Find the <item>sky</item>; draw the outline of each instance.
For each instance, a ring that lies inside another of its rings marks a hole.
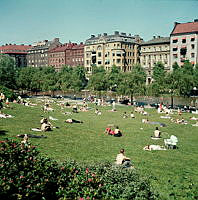
[[[84,42],[92,35],[96,35],[104,33],[112,34],[116,31],[123,32],[134,35],[139,35],[146,41],[150,40],[154,35],[167,37],[169,36],[174,26],[174,22],[181,22],[179,23],[191,22],[195,19],[198,19],[198,0],[0,0],[0,45],[7,44],[31,44],[38,41],[48,40],[52,40],[55,38],[60,38],[60,42],[65,43],[70,42]]]

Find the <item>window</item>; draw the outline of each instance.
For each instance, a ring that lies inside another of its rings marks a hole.
[[[112,56],[115,56],[115,53],[112,53]]]
[[[103,47],[99,46],[98,45],[97,50],[102,50],[102,48]]]
[[[177,51],[178,49],[177,48],[173,48],[173,51]]]
[[[102,53],[101,55],[101,52],[98,52],[98,57],[101,57]]]
[[[191,38],[191,41],[195,41],[195,38]]]
[[[178,39],[173,39],[173,43],[177,43],[178,41]]]
[[[173,58],[177,58],[177,54],[173,54]]]
[[[120,63],[121,61],[121,59],[117,59],[117,63]]]
[[[191,48],[194,49],[195,47],[195,45],[193,44],[191,44]]]
[[[86,64],[89,65],[89,60],[86,60]]]
[[[194,58],[195,56],[195,54],[193,53],[191,53],[191,58]]]
[[[180,54],[184,56],[185,56],[187,52],[187,48],[181,48],[180,50]]]
[[[103,63],[100,61],[98,61],[99,66],[101,64]]]
[[[182,39],[182,43],[186,43],[186,39],[184,39],[186,38]]]

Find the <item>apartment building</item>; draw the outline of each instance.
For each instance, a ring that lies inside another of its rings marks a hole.
[[[92,72],[92,67],[93,65],[98,66],[104,66],[106,70],[110,70],[113,65],[119,66],[122,71],[129,71],[131,70],[133,65],[139,63],[139,45],[143,40],[139,36],[139,35],[132,36],[131,34],[127,35],[126,33],[120,33],[116,30],[113,35],[108,35],[107,33],[101,34],[97,36],[91,34],[91,38],[90,38],[85,41],[84,52],[84,66],[89,74],[90,73]]]
[[[76,43],[66,43],[49,51],[49,66],[53,66],[58,72],[63,66],[84,66],[84,47],[83,43],[78,44]]]
[[[55,38],[54,40],[50,41],[46,40],[34,43],[33,45],[32,43],[32,48],[28,50],[27,59],[27,65],[30,66],[37,67],[41,67],[48,66],[49,65],[48,60],[48,51],[51,50],[51,49],[61,45],[60,41],[59,43],[59,38]]]
[[[161,62],[164,64],[165,70],[169,71],[170,69],[170,37],[166,37],[154,36],[152,37],[154,38],[146,42],[143,42],[140,47],[140,60],[141,66],[145,69],[147,76],[147,84],[150,84],[152,81],[152,76],[153,68],[157,62]]]
[[[171,67],[175,62],[180,66],[182,66],[185,60],[188,60],[194,65],[198,63],[198,19],[195,19],[194,22],[183,23],[179,23],[175,22],[175,24],[173,30],[170,35],[170,41],[171,39],[170,46],[170,51]]]
[[[31,45],[27,45],[21,44],[23,45],[10,44],[7,44],[0,46],[0,54],[4,54],[9,56],[13,58],[14,58],[16,66],[17,67],[26,67],[27,65],[27,58],[26,58],[28,50],[31,48]]]

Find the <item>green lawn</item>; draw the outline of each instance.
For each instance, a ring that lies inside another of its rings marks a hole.
[[[163,145],[163,139],[155,141],[150,138],[156,126],[157,125],[144,124],[140,121],[145,117],[139,114],[135,114],[136,118],[132,119],[128,118],[123,120],[122,115],[125,110],[128,114],[133,110],[132,106],[116,105],[117,112],[108,112],[113,108],[110,106],[98,107],[102,112],[102,116],[96,116],[94,112],[95,104],[88,105],[94,109],[87,112],[80,112],[68,116],[62,113],[72,109],[68,108],[61,109],[57,102],[50,104],[56,110],[53,112],[43,113],[41,107],[43,103],[38,101],[38,105],[34,107],[26,107],[22,105],[11,103],[12,109],[3,109],[2,112],[15,116],[14,118],[6,119],[0,119],[0,131],[6,131],[5,135],[1,134],[0,139],[7,137],[16,139],[16,134],[45,134],[48,139],[30,139],[31,143],[37,146],[41,152],[61,162],[67,159],[73,159],[82,162],[98,162],[109,161],[113,163],[120,148],[125,148],[127,156],[131,158],[136,169],[146,175],[151,175],[157,178],[153,180],[153,185],[158,192],[160,192],[165,200],[169,190],[174,190],[174,185],[167,182],[172,179],[175,183],[180,184],[182,189],[182,181],[192,179],[195,183],[198,182],[198,150],[197,146],[198,136],[198,127],[190,126],[196,121],[190,121],[189,117],[194,115],[187,113],[181,115],[190,123],[186,125],[180,125],[173,123],[168,119],[160,119],[160,116],[155,109],[145,109],[151,115],[147,118],[151,121],[159,121],[168,125],[160,129],[162,132],[162,137],[166,138],[172,134],[177,136],[179,140],[178,145],[178,149],[163,151],[154,151],[150,152],[142,150],[145,145],[152,144],[158,144]],[[43,133],[30,131],[30,128],[40,127],[40,120],[42,115],[47,117],[51,116],[58,119],[58,121],[51,121],[52,125],[59,127],[50,132]],[[108,123],[118,125],[124,136],[119,138],[105,135],[104,131]],[[82,120],[84,124],[67,124],[63,122],[68,118],[72,118]],[[173,116],[174,118],[178,117],[176,112]],[[34,103],[37,100],[33,99]]]

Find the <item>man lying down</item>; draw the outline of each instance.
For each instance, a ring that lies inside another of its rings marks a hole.
[[[48,137],[44,135],[40,135],[26,134],[18,134],[16,137],[22,138],[26,137],[24,136],[27,135],[28,138],[46,138]]]

